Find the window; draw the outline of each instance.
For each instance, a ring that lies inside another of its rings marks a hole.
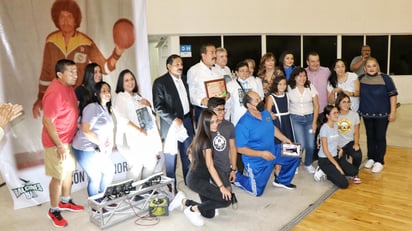
[[[412,35],[392,35],[391,37],[390,70],[391,75],[411,75],[412,73]]]
[[[347,71],[350,71],[350,65],[352,61],[353,58],[360,55],[361,54],[361,50],[363,43],[364,36],[342,36],[342,46],[341,51],[342,57],[341,57],[345,62],[347,66]]]
[[[278,65],[279,61],[279,56],[285,51],[291,51],[294,55],[295,65],[302,65],[300,64],[301,54],[301,47],[300,40],[301,42],[300,36],[266,36],[266,52],[271,52],[275,55],[276,59],[276,65]]]
[[[329,68],[333,64],[336,59],[337,55],[337,36],[303,36],[303,49],[304,53],[303,62],[303,66],[307,66],[306,63],[306,58],[308,53],[312,51],[314,51],[318,53],[320,58],[320,62],[321,66],[324,66]]]
[[[224,36],[223,41],[224,39],[224,46],[228,53],[228,65],[232,71],[236,68],[237,63],[244,60],[248,58],[253,58],[258,65],[261,55],[261,36]]]
[[[387,69],[388,49],[388,36],[366,36],[366,44],[368,44],[371,48],[371,56],[377,59],[380,66],[380,68],[381,72],[386,73],[387,73]]]

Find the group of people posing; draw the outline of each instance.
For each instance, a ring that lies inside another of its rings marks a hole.
[[[184,208],[184,213],[192,224],[199,226],[203,225],[202,217],[213,218],[216,214],[216,209],[235,204],[237,200],[232,190],[232,184],[256,196],[262,195],[273,171],[274,177],[273,186],[288,189],[297,188],[292,182],[300,162],[300,158],[282,155],[281,150],[282,143],[299,143],[304,151],[304,169],[319,179],[322,174],[340,188],[348,188],[347,175],[356,183],[361,183],[358,173],[362,160],[359,142],[360,116],[364,120],[367,136],[368,160],[365,166],[376,173],[383,169],[388,122],[395,120],[397,91],[391,78],[380,72],[377,60],[369,56],[363,60],[365,73],[359,76],[346,70],[345,61],[337,59],[331,70],[320,66],[319,54],[312,52],[307,56],[307,68],[294,66],[293,53],[287,52],[281,55],[279,68],[272,52],[262,56],[257,76],[253,76],[255,64],[251,58],[237,64],[233,78],[227,65],[227,51],[210,44],[201,46],[201,61],[189,69],[187,76],[183,75],[183,60],[177,55],[170,55],[166,62],[168,72],[153,82],[153,105],[139,94],[136,76],[129,70],[120,71],[115,90],[116,96],[112,101],[110,85],[102,80],[102,67],[95,63],[88,64],[85,69],[82,84],[74,89],[78,72],[76,64],[70,60],[59,60],[55,68],[57,78],[50,83],[42,99],[44,113],[42,139],[45,150],[45,162],[46,174],[52,176],[50,185],[51,205],[49,216],[54,225],[61,227],[68,224],[60,214],[60,210],[83,210],[82,206],[74,204],[70,197],[71,185],[71,175],[77,160],[89,177],[87,190],[89,196],[103,192],[106,186],[112,182],[115,170],[109,155],[115,146],[128,162],[128,178],[139,179],[147,177],[165,168],[166,176],[176,179],[177,156],[180,156],[184,182],[190,189],[199,194],[200,202],[188,199],[181,190],[177,193],[169,209]],[[204,81],[224,79],[227,87],[226,98],[209,97]],[[312,164],[314,155],[318,147],[318,170]],[[155,114],[160,120],[160,129],[157,122]]]
[[[320,66],[320,58],[318,53],[310,52],[306,59],[307,68],[295,66],[293,53],[286,51],[280,56],[278,67],[273,53],[263,55],[259,64],[257,76],[253,76],[255,65],[254,61],[250,59],[238,63],[234,70],[235,76],[229,79],[231,71],[227,66],[227,51],[223,48],[217,48],[211,44],[201,46],[201,60],[187,71],[187,79],[190,102],[194,109],[195,121],[202,125],[201,113],[208,109],[209,99],[204,82],[221,78],[226,80],[227,92],[225,108],[225,118],[235,126],[235,143],[238,160],[230,159],[231,168],[236,174],[232,184],[256,196],[262,195],[272,171],[274,175],[273,186],[289,189],[297,188],[292,182],[300,162],[299,158],[281,155],[281,143],[299,143],[304,151],[303,167],[308,173],[313,174],[316,181],[326,178],[340,188],[347,188],[350,180],[356,184],[362,183],[358,173],[363,158],[359,143],[360,118],[364,120],[367,138],[367,160],[365,166],[375,173],[382,172],[386,150],[386,133],[389,122],[395,121],[396,113],[397,91],[391,77],[381,72],[377,60],[370,56],[371,50],[367,44],[362,47],[361,56],[354,58],[349,68],[342,59],[337,59],[330,69]],[[178,194],[176,203],[190,206],[183,195]],[[181,72],[173,74],[169,72],[171,79],[183,76]],[[312,165],[314,156],[318,158],[317,169]],[[153,96],[156,102],[157,96],[155,90]],[[181,58],[176,58],[181,67]],[[199,221],[191,223],[203,224]],[[200,215],[205,216],[200,209]],[[195,191],[202,195],[202,191]],[[225,194],[221,192],[223,199]],[[217,204],[212,208],[218,208]]]

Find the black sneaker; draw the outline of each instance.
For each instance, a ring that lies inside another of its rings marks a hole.
[[[291,183],[289,185],[285,185],[285,187],[284,188],[292,190],[297,188],[297,186]]]
[[[283,188],[291,190],[296,189],[296,185],[295,185],[291,183],[289,185],[285,185],[278,182],[276,178],[275,179],[272,184],[275,187]]]

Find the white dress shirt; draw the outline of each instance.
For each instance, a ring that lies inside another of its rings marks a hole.
[[[183,113],[185,115],[190,112],[190,107],[188,98],[186,90],[183,82],[181,79],[181,77],[176,77],[170,73],[169,73],[173,81],[178,92],[181,103],[182,103]]]
[[[304,115],[308,115],[314,113],[313,99],[318,93],[316,89],[313,84],[310,84],[310,88],[304,88],[304,90],[302,94],[296,86],[293,90],[289,85],[288,87],[288,93],[287,91],[289,102],[289,112],[292,114],[303,116]]]
[[[193,105],[206,108],[206,105],[201,106],[201,100],[206,97],[207,97],[207,95],[205,87],[205,81],[214,80],[222,77],[220,76],[219,76],[215,73],[209,68],[201,61],[200,62],[191,67],[188,71],[187,76],[187,81],[189,89],[190,96],[190,100]]]

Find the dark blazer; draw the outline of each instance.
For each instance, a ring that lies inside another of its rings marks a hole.
[[[168,72],[154,81],[152,91],[154,106],[155,111],[160,118],[160,127],[162,139],[166,138],[168,131],[174,119],[177,117],[183,120],[184,117],[182,104],[179,96],[178,91],[173,81],[174,81],[173,77]],[[184,83],[188,98],[189,105],[190,104],[190,100],[188,88],[186,81],[186,76],[182,76],[182,81]]]

